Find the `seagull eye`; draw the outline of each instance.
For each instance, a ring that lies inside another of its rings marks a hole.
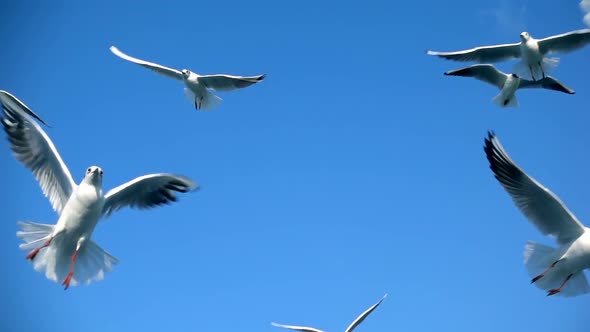
[[[102,175],[103,173],[103,171],[101,170],[99,170],[99,174]]]
[[[91,172],[91,168],[88,168],[87,171],[87,173],[90,173]]]

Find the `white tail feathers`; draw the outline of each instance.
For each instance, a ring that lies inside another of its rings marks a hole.
[[[110,254],[102,249],[93,240],[86,240],[82,246],[77,256],[74,268],[74,273],[70,285],[76,285],[82,283],[88,284],[93,280],[102,280],[104,277],[104,273],[112,271],[114,265],[118,264],[118,260]],[[44,271],[47,278],[60,283],[64,281],[70,269],[71,260],[75,247],[67,248],[63,243],[59,235],[54,238],[49,246],[40,250],[32,262],[34,269],[40,272]],[[17,232],[17,237],[21,239],[25,242],[18,247],[24,250],[33,250],[40,247],[50,239],[53,234],[54,226],[50,225],[19,221],[17,224],[23,229]]]
[[[525,62],[521,61],[517,62],[513,67],[512,71],[520,77],[529,80],[539,80],[543,78],[543,72],[545,77],[549,75],[559,64],[560,60],[559,58],[552,58],[544,57],[542,61],[542,68],[538,65],[534,65],[529,68],[529,67]]]
[[[524,254],[524,260],[529,276],[533,278],[544,272],[549,266],[561,258],[563,254],[563,250],[557,249],[537,243],[532,241],[528,241],[525,247]],[[564,262],[558,262],[553,269],[549,271],[541,278],[534,283],[539,288],[547,291],[551,289],[558,288],[568,276],[568,272],[564,271],[560,266]],[[562,296],[569,297],[576,296],[585,293],[590,292],[590,288],[583,271],[577,271],[570,279],[558,294]]]
[[[509,99],[506,98],[503,94],[504,93],[500,93],[491,100],[497,105],[501,107],[517,107],[520,105],[519,104],[515,94]]]
[[[194,104],[196,109],[200,110],[209,111],[213,110],[224,100],[211,92],[207,89],[204,89],[204,96],[198,96],[202,98],[199,102],[199,98],[190,89],[185,87],[184,90],[185,94],[190,102]]]

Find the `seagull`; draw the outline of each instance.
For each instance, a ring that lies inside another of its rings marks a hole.
[[[25,167],[32,171],[42,190],[59,216],[55,225],[19,221],[18,225],[23,229],[17,232],[17,237],[25,241],[19,247],[24,250],[31,250],[25,258],[31,261],[36,271],[44,271],[47,278],[56,282],[62,281],[64,288],[81,283],[89,284],[93,280],[102,280],[105,272],[110,272],[118,260],[91,239],[92,234],[99,220],[124,207],[147,209],[177,201],[176,192],[186,192],[198,189],[197,185],[186,177],[163,173],[144,175],[112,189],[104,195],[102,187],[103,171],[99,166],[88,166],[81,182],[77,185],[53,143],[47,135],[29,114],[23,103],[14,103],[14,98],[5,91],[0,91],[0,101],[3,111],[1,121],[15,156]]]
[[[358,325],[362,323],[367,316],[380,305],[387,295],[386,293],[382,299],[368,309],[355,319],[347,328],[344,332],[352,332]],[[271,321],[271,325],[282,328],[288,329],[305,332],[325,332],[315,328],[309,327],[290,325],[279,324]]]
[[[524,253],[524,262],[529,274],[532,278],[531,282],[541,289],[548,291],[547,296],[558,294],[568,297],[580,295],[590,291],[590,287],[584,274],[584,269],[590,268],[590,229],[584,226],[555,194],[528,175],[512,161],[493,132],[488,132],[488,136],[485,140],[484,150],[495,177],[509,194],[518,208],[542,234],[554,237],[558,245],[558,249],[531,241],[527,242]]]
[[[515,74],[507,74],[497,69],[493,65],[487,64],[475,65],[455,70],[445,72],[444,75],[469,77],[473,77],[479,80],[494,85],[502,91],[491,100],[501,107],[511,106],[515,107],[519,105],[515,95],[516,90],[524,88],[541,88],[559,91],[569,94],[575,94],[575,92],[561,83],[561,82],[554,78],[549,76],[537,81],[531,81],[520,78]]]
[[[20,108],[30,116],[32,117],[43,124],[48,127],[50,127],[42,118],[35,113],[28,107],[17,98],[13,95],[5,91],[1,91],[2,94],[4,98],[3,103],[7,104],[12,105],[13,108]]]
[[[522,32],[520,35],[521,42],[510,44],[477,47],[471,49],[453,52],[447,52],[427,51],[427,54],[437,56],[451,60],[460,61],[472,61],[482,63],[489,63],[521,58],[523,59],[515,65],[514,72],[518,73],[521,77],[534,80],[540,76],[544,79],[547,74],[559,64],[559,58],[547,58],[546,55],[552,53],[566,53],[580,48],[590,43],[590,29],[581,29],[541,39],[535,39],[527,32]]]
[[[110,47],[111,52],[123,59],[137,64],[161,74],[184,82],[186,86],[184,89],[186,95],[190,101],[194,103],[196,110],[212,110],[223,100],[208,90],[210,89],[217,91],[229,91],[247,87],[263,80],[266,76],[265,74],[254,76],[234,76],[222,74],[208,75],[200,75],[187,69],[178,70],[132,57],[122,52],[115,46]]]

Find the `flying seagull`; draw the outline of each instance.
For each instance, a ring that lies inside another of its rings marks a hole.
[[[24,250],[30,250],[26,258],[31,261],[36,271],[44,271],[47,278],[57,282],[61,281],[66,290],[69,286],[103,279],[105,272],[111,271],[118,260],[103,249],[90,238],[99,220],[124,207],[147,209],[177,201],[176,192],[186,192],[197,189],[197,185],[186,177],[163,173],[144,175],[110,190],[104,195],[102,187],[103,170],[96,166],[88,167],[80,184],[76,185],[69,170],[49,137],[29,115],[26,107],[21,103],[14,103],[10,94],[0,90],[0,101],[3,111],[1,121],[16,159],[32,172],[39,183],[42,190],[59,216],[55,225],[19,221],[18,225],[23,229],[16,235],[25,242],[19,246]]]
[[[509,194],[518,208],[542,234],[555,237],[559,248],[554,248],[531,241],[527,242],[524,253],[524,261],[529,274],[532,278],[532,282],[540,288],[548,291],[547,296],[558,294],[569,297],[583,294],[589,292],[590,288],[583,270],[590,268],[590,229],[584,226],[555,194],[527,174],[512,161],[493,132],[488,132],[488,136],[485,140],[484,150],[495,177]]]
[[[451,60],[460,61],[471,61],[481,63],[490,63],[522,58],[515,66],[513,71],[522,77],[533,80],[546,77],[547,74],[559,64],[559,58],[550,58],[544,57],[548,54],[555,53],[566,53],[580,48],[590,43],[590,29],[581,29],[541,39],[535,39],[527,32],[522,32],[520,35],[521,42],[510,44],[477,47],[471,49],[453,52],[447,52],[427,51],[427,54],[437,56]]]
[[[492,65],[488,64],[474,65],[456,70],[446,71],[443,75],[471,77],[495,86],[502,91],[491,100],[501,107],[511,106],[515,107],[519,105],[515,94],[517,89],[530,88],[541,88],[559,91],[569,94],[575,94],[575,92],[561,83],[561,82],[554,78],[549,76],[537,81],[531,81],[520,78],[515,74],[507,74],[497,69]]]
[[[380,305],[387,295],[386,293],[382,299],[368,309],[355,319],[347,328],[344,332],[352,332],[358,325],[362,323],[367,316]],[[294,330],[304,332],[323,332],[323,331],[315,328],[309,327],[290,325],[279,324],[272,322],[271,325],[282,328]]]
[[[222,74],[208,75],[200,75],[187,69],[178,70],[132,57],[122,52],[115,46],[111,46],[110,49],[114,54],[123,59],[145,67],[165,76],[179,80],[184,82],[186,86],[184,89],[186,95],[195,106],[196,110],[213,110],[222,100],[221,98],[209,91],[209,89],[217,91],[229,91],[247,87],[263,80],[266,75],[250,76],[235,76]]]
[[[43,124],[48,127],[50,127],[48,124],[28,107],[17,98],[13,95],[5,91],[2,91],[3,99],[2,103],[9,105],[13,108],[20,108],[30,116],[32,117]]]

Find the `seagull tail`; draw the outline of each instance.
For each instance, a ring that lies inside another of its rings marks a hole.
[[[524,254],[524,262],[527,270],[530,277],[533,278],[541,274],[553,263],[561,258],[564,252],[563,250],[557,249],[531,241],[528,241],[525,247]],[[590,292],[590,288],[583,271],[577,271],[570,279],[558,294],[562,296],[569,297],[575,296]],[[558,262],[553,269],[549,270],[545,275],[534,283],[539,289],[548,290],[559,287],[566,278],[568,273],[560,269],[560,262]]]
[[[77,256],[74,268],[74,273],[70,285],[76,285],[80,283],[89,283],[93,280],[100,280],[104,278],[104,273],[112,271],[113,265],[119,263],[117,259],[101,248],[91,240],[87,240],[81,248]],[[48,247],[41,249],[32,261],[33,267],[40,272],[44,272],[47,278],[53,281],[61,283],[66,277],[70,269],[71,263],[71,258],[73,253],[71,248],[64,249],[60,244],[61,240],[60,236],[56,236]],[[25,242],[19,245],[20,249],[30,251],[43,246],[49,240],[53,234],[55,226],[53,225],[19,221],[17,224],[22,228],[17,233],[17,237]]]
[[[541,80],[543,77],[543,73],[545,74],[544,76],[546,77],[559,65],[560,59],[556,57],[552,58],[544,57],[542,61],[542,68],[537,65],[529,67],[524,61],[519,61],[513,66],[512,71],[516,74],[521,78],[529,80]],[[532,78],[534,74],[534,79]]]
[[[518,107],[519,104],[515,94],[510,98],[508,99],[501,93],[500,93],[491,100],[497,105],[501,107]]]
[[[205,93],[202,99],[199,103],[195,94],[188,88],[184,88],[185,95],[189,100],[190,102],[195,104],[195,108],[198,110],[209,111],[213,110],[222,102],[222,98],[219,97],[211,92],[207,89],[205,89]]]

